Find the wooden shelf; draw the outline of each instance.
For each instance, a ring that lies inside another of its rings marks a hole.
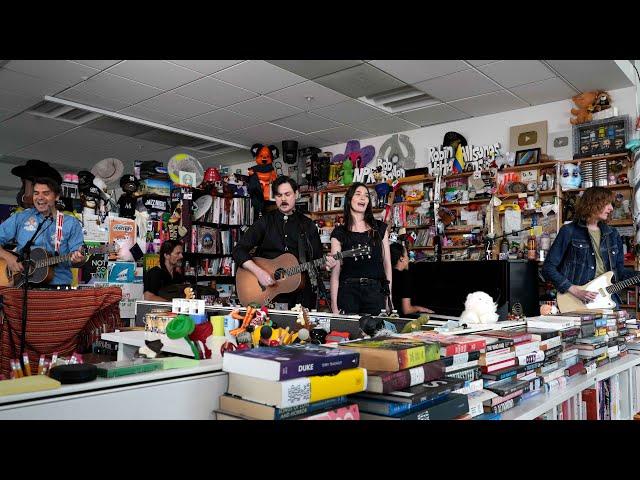
[[[433,226],[432,224],[427,224],[423,225],[413,226],[408,226],[400,227],[398,228],[413,229],[420,229],[429,228]]]
[[[613,189],[611,190],[624,189],[633,189],[632,185],[627,183],[628,184],[621,184],[609,185],[603,188]],[[577,189],[573,189],[563,190],[562,193],[577,192],[582,192],[586,190],[586,188],[581,188]]]
[[[432,246],[409,246],[408,248],[412,250],[431,250],[435,248]]]
[[[324,211],[306,212],[307,214],[312,215],[322,215],[341,214],[345,212],[342,210],[331,210],[329,211]],[[374,213],[379,213],[385,210],[382,208],[373,208],[372,211]]]
[[[391,205],[391,206],[400,205],[405,204],[403,205],[414,206],[419,206],[424,200],[419,200],[415,201],[410,201],[396,202],[392,204]]]
[[[634,304],[620,304],[620,308],[634,308],[635,310],[636,305]]]
[[[471,204],[480,203],[487,203],[492,199],[488,198],[484,198],[482,199],[477,199],[469,200],[469,201],[465,203],[459,202],[449,202],[441,203],[440,206],[463,206]]]
[[[498,198],[503,199],[515,198],[519,198],[518,196],[523,194],[530,195],[534,195],[536,191],[532,192],[526,191],[528,192],[506,194],[496,195]],[[539,191],[539,194],[542,195],[556,194],[556,190],[555,189],[551,190]]]
[[[546,163],[529,164],[503,168],[502,170],[498,170],[498,173],[505,173],[522,171],[529,170],[548,168],[555,168],[555,162],[544,162]]]
[[[625,157],[629,157],[629,153],[618,153],[620,154],[599,155],[601,156],[588,157],[578,158],[571,160],[555,160],[551,163],[561,163],[559,164],[568,163],[572,163],[586,161],[593,161],[605,159],[612,159]]]
[[[444,250],[460,250],[478,248],[483,248],[483,245],[471,245],[467,246],[447,246],[441,248]]]
[[[457,234],[471,233],[472,230],[478,228],[482,231],[482,226],[458,226],[454,227],[446,227],[445,229],[445,233],[454,234],[459,233]]]
[[[633,220],[631,219],[617,219],[613,220],[609,220],[608,225],[613,226],[633,226]]]

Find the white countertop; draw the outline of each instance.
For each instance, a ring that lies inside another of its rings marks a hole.
[[[102,333],[101,339],[119,343],[141,347],[145,345],[145,340],[152,341],[157,340],[161,340],[163,344],[162,351],[186,356],[194,358],[193,353],[188,343],[184,338],[178,339],[169,339],[166,335],[142,331],[127,331],[123,332],[117,331],[109,333]]]
[[[167,380],[216,372],[220,375],[227,375],[221,371],[222,366],[222,362],[218,360],[201,360],[197,367],[160,370],[112,378],[103,378],[99,377],[93,381],[84,383],[63,385],[59,388],[50,390],[3,396],[0,396],[0,406],[17,402],[31,401],[51,397],[62,396],[91,391],[115,388],[142,383]]]

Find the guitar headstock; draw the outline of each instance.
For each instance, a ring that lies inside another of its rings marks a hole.
[[[341,252],[343,258],[353,257],[356,261],[363,257],[371,258],[371,247],[368,245],[364,245],[358,244],[356,247],[350,250]]]

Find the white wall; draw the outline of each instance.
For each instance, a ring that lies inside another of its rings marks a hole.
[[[509,151],[509,128],[513,126],[547,120],[547,128],[549,133],[571,130],[570,117],[570,110],[575,104],[570,99],[556,102],[452,122],[401,132],[409,136],[416,152],[416,167],[426,167],[427,147],[441,145],[445,133],[449,131],[455,131],[463,135],[469,144],[478,145],[488,145],[499,141],[503,152]],[[636,117],[636,87],[630,87],[609,92],[613,99],[613,105],[617,107],[620,115],[627,114],[631,116],[634,126]],[[391,136],[389,134],[359,141],[364,145],[373,145],[376,149],[376,155],[383,142]],[[323,151],[329,151],[335,154],[344,153],[346,143],[323,147]]]

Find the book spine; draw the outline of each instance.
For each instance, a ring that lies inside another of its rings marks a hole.
[[[343,349],[344,354],[337,357],[312,359],[302,359],[289,362],[280,363],[280,380],[286,380],[330,373],[345,369],[354,368],[358,366],[359,352],[353,352]]]
[[[512,349],[516,356],[527,355],[534,352],[538,351],[540,343],[538,340],[514,346]]]
[[[517,397],[518,397],[525,391],[521,388],[513,392],[500,396],[495,397],[487,401],[486,404],[491,406],[495,406]]]
[[[494,406],[489,406],[485,405],[484,408],[485,412],[497,413],[501,413],[512,408],[518,404],[520,400],[520,397],[516,398],[512,398],[508,400]]]
[[[453,393],[463,394],[467,395],[474,392],[479,391],[483,389],[483,380],[481,379],[472,381],[466,382],[464,387],[453,391]]]
[[[419,365],[423,364],[427,362],[427,347],[428,346],[424,345],[401,350],[397,352],[399,369],[407,369]]]
[[[478,340],[474,341],[462,343],[457,343],[446,345],[441,345],[440,350],[440,356],[450,356],[474,351],[481,350],[486,347],[486,340]]]
[[[463,364],[448,366],[444,368],[445,374],[447,374],[453,372],[454,372],[468,368],[477,366],[479,362],[477,361],[479,360],[473,360],[475,361],[470,361]]]
[[[459,379],[467,381],[473,381],[479,379],[481,376],[481,370],[477,367],[473,367],[471,368],[462,370],[454,372],[447,373],[447,377],[452,378]]]
[[[303,404],[295,407],[279,408],[274,408],[274,420],[282,420],[296,416],[302,415],[334,407],[347,402],[347,396],[341,396],[312,403]]]
[[[516,376],[518,372],[517,370],[512,368],[503,372],[495,373],[483,373],[482,375],[483,379],[491,381],[497,381],[505,379]]]
[[[341,371],[335,375],[315,376],[302,378],[279,382],[281,386],[281,405],[276,405],[282,407],[287,407],[310,403],[363,391],[366,387],[366,370],[362,368],[354,368]]]
[[[490,373],[494,371],[509,367],[515,365],[516,361],[514,357],[512,359],[502,362],[486,366],[481,366],[481,370],[485,373]]]
[[[436,405],[434,405],[424,410],[416,412],[403,418],[406,420],[449,420],[466,413],[469,411],[469,403],[466,395],[451,394],[448,400]]]
[[[491,352],[492,352],[506,348],[510,348],[514,344],[513,340],[510,340],[504,339],[495,343],[486,345],[485,350],[487,354]]]
[[[490,365],[503,362],[504,361],[509,360],[515,357],[514,352],[508,351],[502,354],[501,354],[484,357],[479,359],[479,365]]]
[[[328,411],[316,413],[298,418],[300,420],[360,420],[359,408],[357,404],[352,404],[346,406],[332,409]]]
[[[577,374],[581,373],[584,369],[584,367],[583,363],[578,361],[578,362],[571,366],[566,369],[565,372],[566,376],[570,377]]]
[[[555,379],[550,381],[551,382],[544,382],[545,391],[547,392],[551,392],[564,388],[566,385],[567,380],[566,377],[562,376],[560,377]]]
[[[540,348],[541,350],[545,350],[560,346],[562,341],[560,336],[556,336],[549,339],[545,340],[540,343]]]
[[[543,361],[545,356],[543,351],[537,350],[539,351],[532,352],[525,355],[521,355],[517,356],[517,365],[527,365],[538,362]]]

